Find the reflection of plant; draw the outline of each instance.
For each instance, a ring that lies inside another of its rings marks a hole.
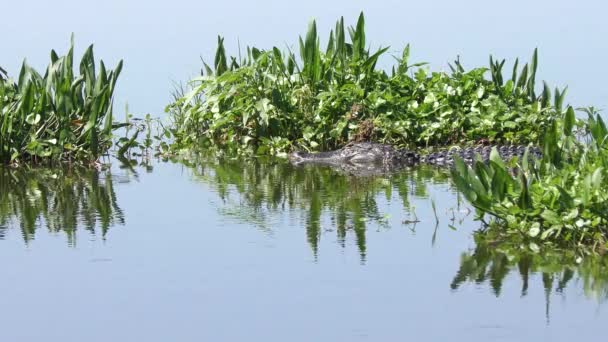
[[[346,28],[343,19],[339,20],[329,36],[327,47],[322,50],[316,22],[312,21],[305,36],[299,39],[299,57],[291,50],[284,52],[275,47],[269,50],[248,47],[242,57],[228,57],[224,47],[224,38],[219,38],[213,67],[204,63],[204,75],[192,81],[193,89],[184,94],[182,88],[167,109],[174,121],[175,148],[186,148],[199,143],[242,151],[252,151],[258,154],[277,154],[298,147],[310,150],[331,150],[349,141],[362,138],[360,132],[368,128],[364,138],[400,145],[441,145],[476,141],[480,139],[513,142],[535,142],[556,116],[556,106],[561,106],[566,91],[555,90],[555,104],[548,86],[538,95],[534,92],[539,54],[535,50],[531,62],[519,68],[517,60],[509,77],[503,76],[504,61],[490,60],[490,67],[466,71],[458,59],[451,68],[453,72],[430,72],[420,67],[426,63],[409,63],[410,47],[406,46],[389,74],[376,67],[379,58],[385,55],[388,48],[371,51],[366,37],[364,17],[361,13],[355,26]]]
[[[110,226],[117,224],[124,224],[124,215],[117,203],[112,181],[112,174],[108,171],[103,172],[74,168],[69,170],[65,169],[15,170],[0,168],[0,232],[14,225],[18,225],[26,242],[34,238],[35,232],[39,226],[44,225],[51,232],[65,232],[71,245],[75,243],[75,232],[79,226],[94,234],[97,226],[101,229],[101,236],[104,237]]]
[[[515,271],[520,275],[522,282],[521,295],[525,296],[528,292],[530,278],[537,274],[541,276],[547,299],[552,292],[563,292],[567,285],[577,280],[582,282],[584,292],[587,296],[601,300],[608,299],[608,256],[589,256],[582,258],[573,253],[551,249],[543,250],[539,253],[533,253],[528,248],[518,245],[488,241],[487,236],[479,233],[476,236],[476,248],[471,252],[463,253],[460,263],[460,267],[451,285],[452,289],[456,289],[467,282],[473,282],[479,284],[487,282],[492,288],[495,295],[500,297],[503,284],[508,274]]]
[[[322,232],[322,221],[327,217],[335,228],[340,242],[344,243],[349,230],[354,233],[362,258],[366,256],[365,234],[367,222],[373,222],[379,225],[386,225],[386,215],[382,212],[377,201],[379,196],[391,196],[396,192],[401,199],[405,209],[409,209],[409,196],[426,196],[426,185],[431,178],[436,182],[447,182],[448,173],[427,167],[403,172],[389,177],[353,177],[326,167],[295,167],[283,161],[245,161],[228,157],[210,158],[201,157],[189,163],[196,178],[214,187],[219,197],[225,202],[230,202],[231,194],[236,193],[238,197],[238,210],[224,210],[223,213],[231,215],[242,215],[241,219],[249,223],[258,222],[264,226],[268,214],[296,209],[304,214],[308,242],[316,255]]]

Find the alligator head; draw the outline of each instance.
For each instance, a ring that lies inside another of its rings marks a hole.
[[[299,151],[289,155],[289,160],[294,164],[305,164],[305,163],[330,165],[337,166],[341,168],[370,170],[376,168],[383,171],[394,170],[422,162],[428,164],[439,166],[448,166],[453,165],[455,156],[459,157],[469,164],[478,159],[488,163],[492,149],[496,148],[501,158],[506,160],[515,157],[520,159],[528,148],[530,158],[539,158],[543,155],[538,147],[529,147],[521,145],[477,146],[461,148],[457,147],[453,149],[431,153],[421,157],[418,153],[403,149],[397,149],[390,145],[367,142],[351,143],[338,150],[325,152],[311,153]]]
[[[364,143],[351,143],[338,150],[325,152],[311,153],[299,151],[289,155],[289,160],[295,164],[309,163],[326,164],[333,164],[374,165],[412,165],[420,161],[420,156],[416,153],[408,150],[396,149],[392,146],[378,143],[362,142]]]

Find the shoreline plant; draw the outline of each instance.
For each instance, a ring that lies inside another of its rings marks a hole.
[[[593,107],[582,109],[589,117],[585,120],[577,120],[573,108],[569,107],[560,118],[551,124],[543,139],[543,159],[530,161],[526,156],[518,164],[514,173],[494,150],[488,164],[477,161],[473,166],[466,166],[462,160],[456,160],[456,167],[451,171],[456,187],[477,210],[479,221],[488,215],[493,219],[486,224],[487,233],[499,240],[518,241],[536,251],[538,244],[604,253],[608,250],[608,195],[605,190],[608,186],[608,130],[599,113]],[[578,135],[579,127],[584,133],[583,137]]]
[[[0,82],[5,81],[9,78],[8,77],[6,70],[4,70],[0,65]]]
[[[102,60],[97,68],[94,58],[92,45],[86,49],[78,66],[78,72],[74,73],[73,41],[72,37],[68,53],[61,57],[52,49],[50,56],[51,60],[43,76],[24,61],[16,81],[9,78],[2,69],[4,76],[0,77],[0,164],[53,164],[63,161],[81,163],[93,163],[106,153],[112,144],[112,132],[123,124],[113,124],[113,96],[117,80],[122,68],[121,60],[114,70],[107,70]]]
[[[516,60],[508,77],[502,73],[506,61],[490,58],[490,66],[466,71],[459,59],[450,65],[451,72],[431,72],[421,63],[409,64],[410,46],[406,46],[389,72],[377,67],[378,59],[388,54],[388,47],[370,50],[365,30],[365,20],[362,12],[355,26],[346,28],[342,17],[328,36],[326,48],[322,50],[315,20],[311,22],[306,35],[298,40],[299,56],[288,48],[286,53],[275,47],[266,51],[252,46],[237,57],[227,56],[223,38],[219,37],[213,67],[204,63],[203,75],[192,80],[190,90],[181,91],[166,108],[173,121],[173,151],[200,146],[261,154],[280,154],[294,149],[319,150],[335,149],[352,140],[373,140],[400,146],[423,147],[473,143],[482,139],[505,143],[536,143],[561,111],[565,90],[556,89],[554,98],[546,83],[540,95],[535,93],[538,56],[536,49],[530,63],[520,67]]]

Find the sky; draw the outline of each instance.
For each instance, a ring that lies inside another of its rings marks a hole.
[[[60,53],[66,53],[71,33],[75,35],[77,59],[89,44],[94,44],[96,56],[112,67],[122,58],[125,64],[118,85],[114,110],[119,116],[127,102],[131,112],[162,117],[176,83],[185,82],[197,74],[202,66],[200,58],[212,61],[218,34],[225,37],[228,53],[237,54],[237,42],[262,48],[296,46],[298,35],[304,35],[309,21],[315,17],[321,37],[326,37],[338,18],[343,15],[347,24],[354,24],[361,10],[366,16],[367,39],[372,48],[390,45],[390,51],[396,56],[408,42],[412,48],[412,61],[429,62],[431,70],[443,70],[459,55],[466,68],[487,66],[490,54],[508,60],[507,67],[516,57],[528,62],[535,47],[539,48],[539,80],[546,80],[551,87],[569,85],[567,102],[577,106],[593,106],[608,109],[608,88],[604,83],[608,76],[608,70],[605,66],[608,55],[608,25],[604,24],[608,5],[599,0],[505,1],[476,0],[446,1],[433,0],[417,1],[310,0],[297,2],[270,0],[196,1],[192,0],[144,1],[107,0],[103,2],[82,0],[21,0],[2,3],[0,63],[11,75],[16,75],[23,60],[43,71],[48,63],[50,50],[55,49]],[[381,65],[391,65],[388,57]]]

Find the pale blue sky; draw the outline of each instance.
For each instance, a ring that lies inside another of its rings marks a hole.
[[[201,65],[199,55],[210,59],[214,51],[217,33],[225,37],[230,52],[236,53],[236,40],[264,48],[295,43],[298,35],[303,34],[310,18],[317,18],[320,32],[325,36],[341,14],[352,25],[361,9],[366,15],[369,42],[374,46],[389,45],[396,54],[407,42],[411,43],[413,60],[430,62],[433,69],[447,68],[447,63],[460,54],[466,67],[486,66],[489,53],[512,60],[516,56],[528,60],[535,46],[540,48],[540,78],[548,80],[551,85],[569,85],[568,101],[578,105],[594,105],[604,108],[608,107],[608,88],[605,84],[608,74],[605,64],[608,59],[608,26],[604,22],[608,6],[599,0],[555,1],[490,1],[474,0],[450,1],[428,0],[423,2],[342,0],[336,1],[307,0],[298,2],[271,0],[249,1],[204,1],[184,0],[162,1],[133,1],[115,0],[97,1],[69,0],[41,1],[43,0],[6,1],[2,6],[0,62],[14,76],[23,58],[38,68],[45,68],[51,48],[65,52],[71,32],[75,32],[78,56],[89,43],[94,43],[96,55],[113,66],[122,57],[125,62],[117,96],[117,111],[121,112],[126,100],[133,112],[160,115],[169,99],[173,81],[184,81],[197,73]]]

